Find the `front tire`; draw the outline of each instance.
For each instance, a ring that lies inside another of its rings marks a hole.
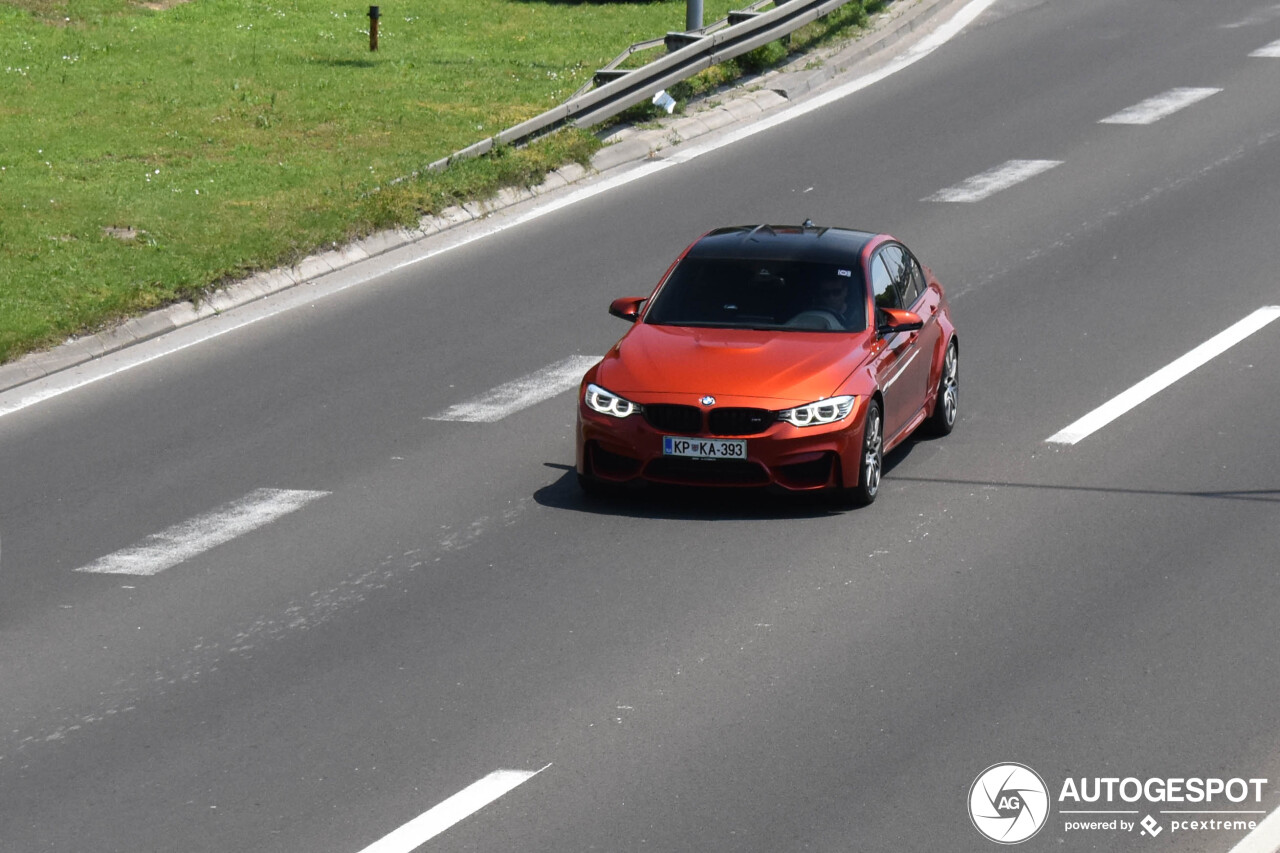
[[[857,485],[842,490],[843,501],[848,505],[858,507],[871,504],[877,497],[881,482],[883,470],[883,419],[879,403],[873,400],[869,403],[864,426]]]

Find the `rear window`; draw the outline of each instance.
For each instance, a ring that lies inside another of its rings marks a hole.
[[[659,292],[645,317],[647,324],[800,331],[846,332],[866,329],[865,286],[858,266],[788,260],[687,258],[678,265]]]

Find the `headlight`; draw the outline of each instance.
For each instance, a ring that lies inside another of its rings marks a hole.
[[[853,409],[856,397],[851,395],[846,395],[826,399],[790,409],[780,411],[778,415],[779,419],[799,427],[811,426],[834,423],[847,417]]]
[[[639,412],[641,408],[639,404],[634,403],[616,395],[594,384],[588,384],[584,396],[584,400],[587,406],[597,412],[614,417],[623,418]]]

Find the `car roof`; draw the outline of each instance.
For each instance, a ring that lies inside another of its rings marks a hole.
[[[834,263],[858,257],[868,244],[879,236],[875,233],[834,227],[818,227],[806,222],[806,225],[752,225],[718,228],[705,235],[690,248],[687,258],[752,258],[782,260],[799,260]]]

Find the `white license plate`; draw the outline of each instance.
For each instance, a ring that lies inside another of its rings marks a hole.
[[[663,455],[707,459],[745,459],[747,455],[747,444],[746,440],[704,439],[663,436]]]

